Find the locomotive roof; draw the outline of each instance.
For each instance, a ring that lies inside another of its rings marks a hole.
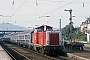
[[[47,25],[43,25],[35,28],[36,29],[41,28],[45,26],[47,27],[54,28],[52,27]]]

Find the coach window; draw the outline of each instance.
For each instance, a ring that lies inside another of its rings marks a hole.
[[[24,34],[23,36],[19,36],[19,39],[24,39]]]
[[[30,39],[30,35],[25,35],[25,39]]]

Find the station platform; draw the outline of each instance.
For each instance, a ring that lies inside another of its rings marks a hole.
[[[0,60],[12,60],[12,59],[2,47],[0,45]]]
[[[85,44],[85,47],[90,47],[90,44]]]

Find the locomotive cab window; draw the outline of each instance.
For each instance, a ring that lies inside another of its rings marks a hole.
[[[48,31],[52,31],[53,30],[51,26],[43,25],[41,26],[36,28],[34,28],[38,30],[38,32]]]
[[[48,27],[47,25],[46,30],[48,31],[52,31],[53,30],[52,27]]]
[[[38,32],[43,32],[44,30],[44,26],[41,26],[34,29],[37,29]]]
[[[44,28],[42,27],[40,28],[38,28],[38,32],[43,32],[44,30]]]

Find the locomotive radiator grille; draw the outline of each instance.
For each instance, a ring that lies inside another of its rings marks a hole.
[[[59,45],[59,33],[50,33],[49,36],[50,41],[50,45]]]

